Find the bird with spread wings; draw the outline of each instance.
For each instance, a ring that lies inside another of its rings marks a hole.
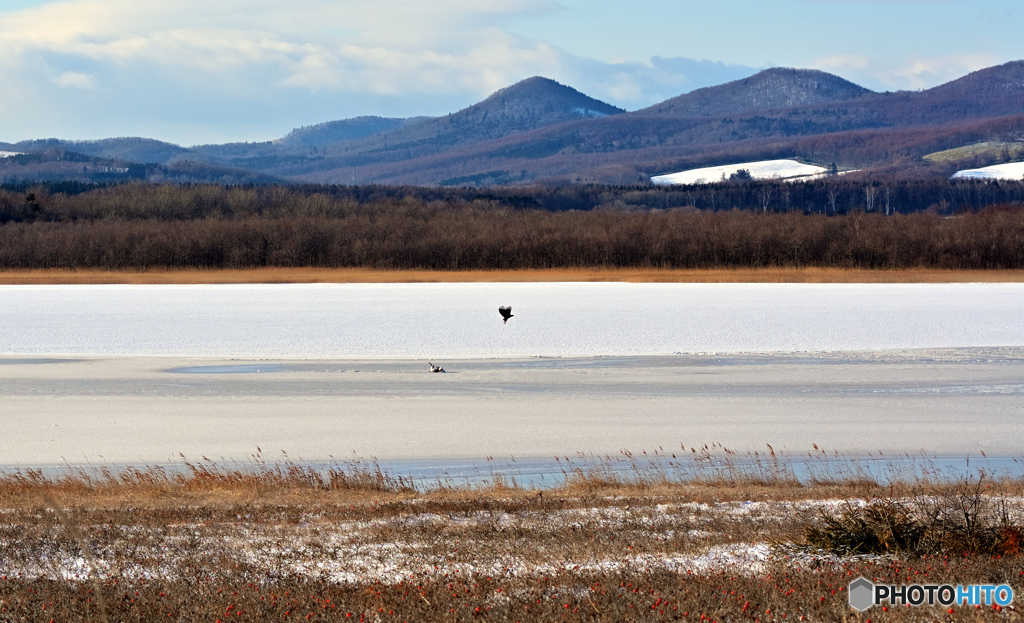
[[[513,317],[511,305],[507,307],[499,307],[498,310],[500,314],[503,318],[503,324],[508,322],[506,321],[512,317]]]

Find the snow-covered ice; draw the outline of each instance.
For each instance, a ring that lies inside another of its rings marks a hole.
[[[1021,180],[1024,176],[1024,162],[995,165],[977,169],[961,170],[954,174],[952,178],[996,179],[1015,180]]]
[[[748,171],[754,179],[782,179],[805,178],[825,174],[827,169],[817,166],[803,164],[793,160],[771,160],[703,168],[652,177],[651,181],[655,184],[668,185],[676,184],[680,185],[718,182],[729,177],[741,169]]]
[[[179,463],[178,453],[245,460],[257,447],[288,451],[288,456],[308,461],[333,461],[332,457],[357,456],[432,466],[428,471],[461,480],[467,462],[485,466],[484,457],[547,458],[579,453],[618,456],[620,450],[680,449],[718,442],[735,451],[765,450],[766,445],[799,455],[815,445],[854,456],[882,452],[887,456],[916,455],[1014,457],[1024,452],[1024,348],[773,355],[545,358],[440,360],[449,373],[429,374],[426,360],[246,360],[169,357],[0,357],[0,465],[47,466],[67,461],[143,465]],[[510,476],[522,479],[544,468],[517,463]]]
[[[486,284],[393,284],[178,286],[0,286],[0,432],[0,456],[4,465],[54,465],[66,459],[149,465],[188,456],[246,457],[257,447],[286,450],[290,456],[316,461],[354,453],[389,460],[446,460],[488,456],[549,457],[578,451],[597,454],[718,442],[738,451],[771,445],[803,451],[815,444],[845,452],[925,452],[945,456],[1020,456],[1024,434],[1024,322],[1024,284],[748,284],[494,283]],[[497,307],[512,304],[514,317],[503,325]],[[427,361],[444,366],[448,374],[428,374]]]
[[[619,283],[478,283],[464,284],[137,285],[43,286],[0,286],[0,354],[92,354],[283,358],[425,358],[630,355],[653,355],[678,353],[832,351],[1024,345],[1024,325],[1018,318],[1024,306],[1024,284],[641,284]],[[503,325],[497,307],[511,304],[515,317]]]

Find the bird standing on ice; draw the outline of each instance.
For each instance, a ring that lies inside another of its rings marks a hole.
[[[512,309],[509,305],[508,307],[499,307],[498,310],[500,314],[503,318],[503,324],[508,322],[506,321],[512,317],[513,318]]]

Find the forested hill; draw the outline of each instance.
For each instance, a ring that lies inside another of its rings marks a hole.
[[[312,147],[328,145],[335,143],[361,139],[376,134],[386,132],[409,123],[427,119],[426,117],[410,119],[396,118],[386,118],[374,116],[364,116],[351,119],[333,121],[295,129],[279,141],[282,145],[308,147]]]
[[[432,153],[573,121],[601,118],[624,113],[623,110],[587,96],[571,88],[542,77],[533,77],[498,91],[479,103],[446,116],[427,119],[370,136],[356,144],[340,145],[341,153],[359,153],[361,160],[402,160],[424,154]]]
[[[171,161],[190,152],[190,150],[170,143],[138,137],[123,137],[88,141],[70,141],[53,138],[20,142],[12,146],[15,151],[37,153],[52,149],[60,149],[94,157],[141,163],[163,163]]]
[[[216,169],[209,174],[230,183],[262,178],[301,182],[350,184],[517,185],[532,183],[646,183],[650,176],[697,167],[792,157],[816,164],[838,163],[839,167],[906,177],[945,177],[957,169],[995,163],[1024,147],[1024,60],[978,71],[955,81],[920,92],[874,93],[839,77],[818,70],[770,69],[744,79],[682,95],[641,110],[629,113],[546,78],[534,77],[500,90],[475,105],[442,117],[401,119],[362,117],[299,128],[277,141],[182,147],[149,139],[129,138],[74,142],[53,139],[17,143],[8,150],[37,154],[56,149],[111,161],[114,169],[142,163]],[[50,167],[51,174],[85,182],[95,178],[89,167]],[[10,171],[16,161],[0,161],[0,181],[31,174],[31,170]],[[970,147],[979,144],[1001,144],[1001,153]],[[951,150],[957,157],[938,160],[924,156]]]
[[[933,164],[921,158],[927,154],[982,141],[1021,141],[1016,113],[1024,112],[1024,91],[1007,85],[1024,84],[1024,63],[1017,62],[981,71],[946,85],[920,92],[874,93],[823,71],[771,69],[747,79],[700,91],[636,112],[547,124],[531,130],[509,133],[487,131],[483,107],[467,109],[455,122],[461,130],[488,140],[454,142],[439,149],[439,135],[417,137],[430,146],[411,140],[390,140],[394,133],[372,136],[364,146],[346,144],[323,154],[317,162],[296,161],[267,171],[282,177],[311,182],[414,184],[516,184],[544,180],[560,183],[642,183],[652,175],[709,165],[792,157],[819,164],[835,162],[844,168],[879,169],[911,176],[947,176],[956,163]],[[979,93],[977,105],[970,105],[973,92]]]
[[[817,164],[839,163],[841,168],[884,171],[904,176],[946,176],[958,169],[992,163],[974,159],[937,165],[922,158],[931,153],[987,141],[1024,142],[1020,115],[1024,107],[1024,77],[1024,62],[1016,62],[983,70],[955,82],[921,92],[873,93],[853,88],[854,98],[785,108],[752,109],[742,113],[690,117],[699,106],[680,116],[669,114],[669,106],[651,108],[601,119],[559,124],[425,157],[395,162],[349,162],[357,178],[382,183],[459,183],[543,180],[565,183],[635,183],[647,181],[648,176],[705,166],[782,158],[798,158]],[[710,110],[745,107],[764,91],[762,80],[752,80],[745,85],[752,90],[743,95],[743,80],[702,94],[700,104]],[[783,90],[795,97],[809,97],[799,86],[807,83],[807,72],[770,72],[773,81],[787,76],[796,82]],[[296,169],[288,173],[307,181],[340,181],[330,169],[302,174]],[[840,79],[829,79],[832,93],[842,92]],[[785,98],[773,99],[773,106]]]
[[[680,117],[719,117],[752,111],[765,110],[847,101],[873,92],[837,76],[816,70],[776,68],[763,71],[748,78],[713,87],[702,88],[642,110],[637,113]]]

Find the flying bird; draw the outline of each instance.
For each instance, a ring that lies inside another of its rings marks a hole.
[[[509,307],[499,307],[498,310],[500,314],[503,318],[503,324],[508,322],[506,321],[512,317],[513,318],[512,309],[509,305]]]

